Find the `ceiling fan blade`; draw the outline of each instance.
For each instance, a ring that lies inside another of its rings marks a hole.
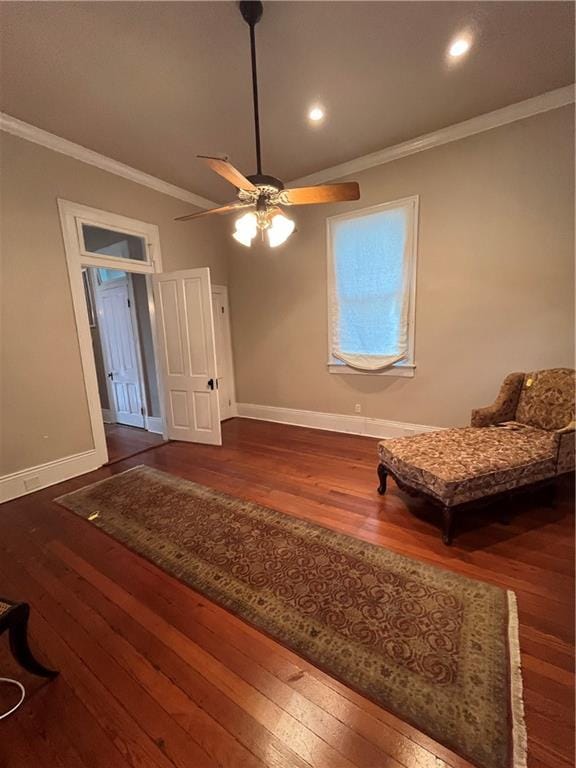
[[[314,204],[357,200],[361,197],[358,182],[346,182],[282,190],[281,200],[287,204],[298,205]]]
[[[213,214],[223,214],[244,208],[251,207],[252,203],[233,202],[217,208],[201,211],[175,218],[175,221],[186,221],[197,218]]]
[[[225,158],[221,158],[198,155],[197,157],[205,161],[211,169],[221,176],[236,187],[246,191],[252,191],[256,190],[256,186],[251,182]]]

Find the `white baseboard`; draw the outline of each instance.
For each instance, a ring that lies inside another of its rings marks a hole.
[[[107,424],[111,424],[116,423],[116,421],[114,413],[111,409],[102,409],[102,418],[104,423]]]
[[[153,417],[147,416],[145,420],[146,422],[146,430],[154,433],[163,434],[163,422],[161,417]]]
[[[87,451],[32,467],[0,477],[0,503],[25,495],[96,469],[102,464],[98,461],[96,449]]]
[[[381,438],[400,437],[439,430],[441,427],[386,420],[353,415],[346,415],[302,410],[262,405],[238,403],[237,408],[238,416],[242,417],[325,430],[348,433]]]

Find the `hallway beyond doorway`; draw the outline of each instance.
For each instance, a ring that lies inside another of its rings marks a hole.
[[[154,447],[158,446],[165,442],[162,435],[150,432],[140,428],[133,427],[116,424],[104,424],[109,459],[108,464],[113,463]]]

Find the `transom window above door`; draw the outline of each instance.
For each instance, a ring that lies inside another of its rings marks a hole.
[[[83,266],[114,269],[125,269],[130,272],[151,273],[155,271],[154,265],[159,253],[154,250],[157,239],[157,226],[131,220],[123,216],[87,208],[77,204],[61,201],[58,205],[65,205],[74,218],[75,237]],[[93,215],[84,212],[93,211]]]
[[[143,237],[131,234],[116,231],[85,223],[81,223],[81,231],[83,250],[89,253],[140,261],[148,261],[146,242]]]
[[[415,295],[418,200],[415,196],[328,219],[328,249],[329,371],[335,373],[363,373],[411,376],[414,370],[414,303]]]

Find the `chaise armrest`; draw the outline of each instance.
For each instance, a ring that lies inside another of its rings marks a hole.
[[[574,471],[576,464],[576,422],[573,421],[565,427],[555,431],[555,438],[557,446],[557,465],[556,474],[562,474]]]
[[[524,381],[524,373],[516,372],[508,375],[502,384],[499,393],[495,402],[490,406],[473,410],[471,416],[471,426],[476,427],[485,427],[508,421],[513,421],[515,417],[518,402]]]

